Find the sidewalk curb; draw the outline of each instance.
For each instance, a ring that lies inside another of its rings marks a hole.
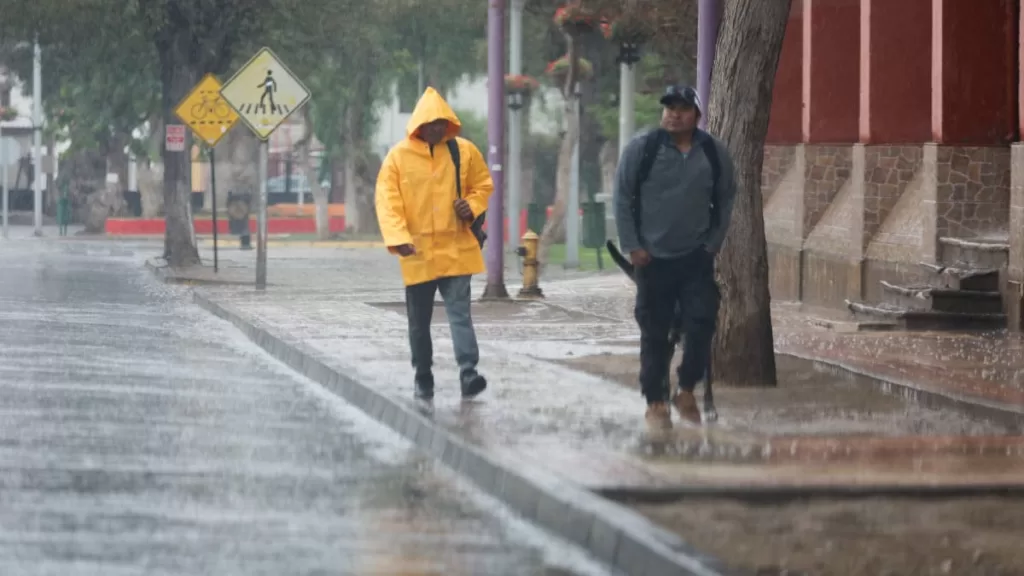
[[[1024,430],[1024,410],[1016,410],[1011,406],[994,402],[981,398],[975,398],[927,388],[912,382],[882,375],[843,362],[790,351],[782,351],[776,350],[776,354],[790,357],[809,362],[817,368],[860,385],[865,385],[885,393],[905,398],[916,404],[930,408],[951,409],[973,417],[992,421],[1012,429]]]
[[[207,279],[191,277],[178,273],[176,270],[165,265],[160,265],[156,263],[157,258],[151,258],[146,260],[145,267],[151,271],[159,280],[165,283],[192,286],[249,286],[254,284],[254,281],[244,280],[234,280],[226,278],[221,279],[213,278]]]
[[[524,462],[499,461],[421,414],[410,405],[395,400],[344,375],[317,358],[317,354],[303,345],[287,343],[257,323],[249,321],[228,306],[215,302],[199,291],[193,291],[194,300],[201,308],[233,324],[248,338],[278,360],[336,394],[401,435],[530,521],[563,537],[593,554],[597,559],[633,576],[667,576],[671,575],[722,576],[733,573],[720,561],[695,551],[678,537],[622,505],[612,502]]]

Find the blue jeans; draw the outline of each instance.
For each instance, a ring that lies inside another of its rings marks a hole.
[[[449,322],[456,359],[460,370],[460,380],[464,382],[476,376],[479,359],[479,351],[471,316],[471,275],[440,278],[434,281],[406,286],[406,302],[412,363],[418,381],[424,381],[431,376],[433,350],[430,329],[433,311],[435,293],[440,290]]]

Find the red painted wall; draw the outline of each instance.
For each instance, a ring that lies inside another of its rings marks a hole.
[[[802,92],[803,70],[803,0],[794,0],[791,7],[791,14],[787,27],[773,90],[773,99],[769,127],[766,142],[770,144],[796,144],[802,141]]]
[[[932,0],[865,0],[871,2],[868,58],[870,67],[869,143],[923,143],[931,140],[931,66]]]
[[[1016,59],[1018,36],[1017,0],[942,0],[942,95],[941,128],[934,137],[942,143],[966,145],[1002,145],[1014,140],[1017,126],[1016,117],[1017,64]]]
[[[1015,70],[1017,75],[1018,87],[1018,101],[1016,113],[1018,125],[1017,139],[1020,140],[1024,135],[1024,11],[1018,4],[1018,36],[1019,38],[1017,56],[1017,66]]]
[[[165,218],[108,218],[105,225],[105,231],[107,235],[149,235],[153,236],[166,234]],[[314,218],[269,218],[267,224],[268,234],[316,234],[316,224]],[[193,223],[195,230],[197,234],[212,234],[213,224],[210,218],[196,218]],[[345,222],[344,217],[329,217],[329,231],[333,233],[345,232]],[[217,223],[218,234],[229,234],[229,221],[220,218]],[[258,227],[256,218],[250,218],[250,232],[255,233]]]
[[[859,141],[860,35],[860,0],[815,0],[810,5],[811,50],[810,67],[810,100],[808,104],[809,121],[807,141],[814,143],[851,143]]]

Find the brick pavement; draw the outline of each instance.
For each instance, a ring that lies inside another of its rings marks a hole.
[[[435,354],[439,389],[435,420],[491,453],[535,461],[573,481],[588,487],[668,487],[685,483],[871,482],[930,483],[979,482],[979,475],[971,472],[973,460],[999,447],[1019,456],[1019,439],[994,438],[990,443],[977,439],[958,443],[942,439],[900,438],[840,445],[822,439],[790,452],[822,460],[856,460],[856,475],[836,466],[814,468],[800,462],[772,468],[711,464],[696,465],[679,456],[714,454],[716,443],[735,447],[740,436],[726,425],[706,430],[680,429],[666,441],[652,442],[641,433],[643,402],[638,393],[548,360],[635,348],[637,333],[631,321],[630,284],[620,276],[567,276],[545,282],[546,306],[529,305],[510,313],[479,303],[475,311],[484,359],[482,367],[495,383],[482,402],[462,403],[458,400],[453,356],[443,318],[435,319]],[[266,328],[279,337],[309,347],[337,369],[403,402],[410,397],[410,377],[404,319],[399,310],[402,294],[395,261],[374,251],[335,250],[291,254],[276,250],[269,266],[271,282],[281,282],[264,293],[237,287],[202,288],[204,294]],[[790,312],[775,323],[778,350],[842,360],[857,369],[882,371],[888,365],[867,353],[895,345],[884,340],[950,338],[942,335],[836,333],[808,323]],[[981,395],[1001,375],[1021,373],[1013,364],[1013,339],[990,337],[990,357],[1005,363],[999,368],[979,369],[966,361],[950,365],[947,382],[955,382],[957,370],[982,377],[969,388]],[[907,377],[915,359],[923,366],[945,356],[929,358],[924,343],[894,368]],[[1004,472],[988,467],[988,479],[1019,476],[1019,457]],[[915,466],[893,466],[893,454],[914,454]],[[957,349],[965,360],[978,352],[967,344]],[[244,255],[229,260],[229,266],[247,267]],[[848,347],[860,353],[843,356],[838,352]],[[914,381],[917,387],[935,386],[932,382]],[[560,322],[545,321],[545,315],[556,315]]]

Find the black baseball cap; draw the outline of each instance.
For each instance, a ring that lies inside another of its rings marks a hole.
[[[703,107],[696,89],[690,86],[671,85],[667,87],[659,102],[664,106],[668,106],[674,104],[680,104],[689,105],[695,107],[699,112],[703,113]]]

